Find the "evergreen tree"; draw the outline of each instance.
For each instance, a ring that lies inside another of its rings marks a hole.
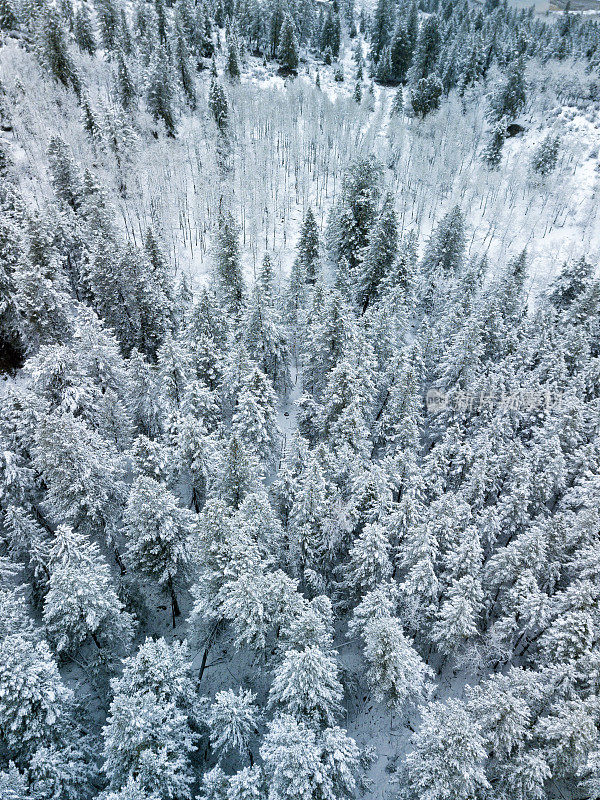
[[[227,212],[220,217],[216,243],[215,260],[216,273],[221,290],[230,309],[236,311],[240,309],[244,294],[244,285],[238,239],[238,229],[231,212]]]
[[[196,105],[196,93],[193,66],[191,66],[189,49],[184,36],[178,28],[177,35],[175,53],[175,65],[177,76],[185,97],[191,109],[195,109]]]
[[[120,49],[117,53],[117,72],[115,81],[118,98],[123,108],[127,111],[136,106],[137,98],[137,91],[124,56]]]
[[[212,77],[210,86],[208,104],[211,112],[219,130],[223,133],[226,129],[228,124],[229,112],[227,97],[223,88],[216,78]]]
[[[75,13],[74,33],[76,43],[81,50],[91,56],[95,55],[97,46],[92,21],[87,3],[82,3],[77,9]]]
[[[482,153],[482,158],[490,170],[497,170],[502,160],[502,151],[506,136],[504,123],[498,123],[489,131],[487,140]]]
[[[39,51],[42,62],[46,65],[54,78],[66,87],[72,88],[78,96],[81,89],[81,83],[68,50],[67,39],[62,20],[57,9],[50,6],[44,13],[44,17],[40,26],[40,36]]]
[[[394,8],[392,4],[389,0],[378,0],[374,13],[371,29],[371,51],[373,59],[377,64],[385,47],[389,43],[394,24]]]
[[[150,691],[139,691],[132,694],[117,692],[112,700],[106,724],[103,729],[104,739],[104,771],[108,777],[110,789],[118,793],[133,780],[145,791],[144,797],[156,797],[160,800],[190,800],[192,777],[189,762],[189,755],[194,749],[194,738],[185,715],[170,701],[165,700]]]
[[[279,61],[284,68],[292,73],[297,70],[299,58],[298,55],[298,47],[296,39],[295,26],[290,16],[286,14],[283,21],[280,34],[277,55]]]
[[[55,662],[45,641],[32,641],[30,637],[15,631],[0,641],[0,731],[9,757],[27,761],[36,747],[60,738],[59,732],[72,699],[72,692],[64,685]]]
[[[423,119],[431,112],[438,109],[440,104],[440,100],[443,90],[441,81],[437,76],[433,75],[426,78],[422,78],[411,88],[410,93],[411,104],[415,114]]]
[[[315,646],[307,646],[303,651],[289,650],[285,653],[282,663],[275,669],[273,681],[269,695],[269,706],[280,708],[300,722],[316,728],[333,725],[340,711],[343,691],[338,675],[338,668],[333,657],[325,653]]]
[[[461,701],[452,699],[445,703],[435,702],[423,710],[421,727],[414,737],[414,748],[406,757],[409,783],[415,793],[424,794],[433,800],[445,798],[474,798],[477,792],[487,788],[488,783],[483,766],[486,756],[479,724],[471,718]]]
[[[247,751],[251,735],[256,732],[258,720],[258,710],[254,704],[255,695],[240,688],[237,694],[231,689],[218,692],[207,714],[207,721],[210,731],[211,746],[220,755],[236,750],[241,754]]]
[[[44,499],[47,515],[58,524],[67,524],[77,528],[85,525],[88,529],[102,531],[108,534],[114,529],[123,500],[124,486],[123,463],[115,447],[88,426],[82,417],[66,412],[56,411],[40,419],[31,448],[34,467],[43,480],[46,488]]]
[[[443,218],[434,231],[428,243],[421,266],[422,272],[427,276],[432,276],[437,274],[448,275],[456,274],[460,268],[464,254],[466,243],[464,218],[459,207],[455,206]]]
[[[349,552],[349,562],[344,569],[344,584],[349,588],[351,592],[360,595],[375,589],[378,584],[388,579],[392,573],[392,565],[390,559],[390,545],[383,528],[378,522],[367,524],[355,540]]]
[[[226,66],[226,73],[230,80],[235,81],[239,79],[241,73],[239,63],[238,47],[235,41],[230,41],[228,47],[228,52]]]
[[[423,23],[419,32],[409,76],[411,83],[416,84],[422,79],[426,79],[436,72],[440,56],[442,43],[439,17],[435,14],[431,14]]]
[[[239,507],[246,494],[256,486],[258,467],[257,463],[243,445],[238,435],[234,433],[231,437],[227,450],[225,468],[222,484],[222,491],[223,497],[235,510]]]
[[[362,307],[363,314],[371,302],[376,298],[381,284],[391,272],[397,253],[397,220],[392,195],[387,195],[385,199],[377,221],[370,237],[369,246],[358,276],[358,287],[357,298]]]
[[[260,751],[264,763],[268,789],[268,800],[291,800],[299,798],[306,800],[319,794],[330,797],[347,798],[353,795],[356,788],[356,773],[358,764],[359,752],[354,741],[339,728],[327,728],[320,737],[315,731],[288,715],[280,715],[270,723]]]
[[[381,167],[372,158],[355,162],[347,171],[344,177],[340,198],[331,214],[327,232],[330,257],[337,268],[346,262],[352,275],[362,261],[369,239],[371,229],[376,217],[380,188]]]
[[[131,617],[125,613],[116,593],[107,564],[95,544],[66,526],[60,526],[56,532],[56,537],[49,552],[49,574],[48,590],[44,600],[44,622],[50,638],[58,652],[73,652],[90,636],[99,647],[106,646],[113,648],[120,644],[127,644],[132,632]]]
[[[296,260],[297,268],[302,280],[307,283],[312,285],[316,284],[318,266],[319,252],[319,235],[318,228],[310,205],[306,212],[303,222],[297,247],[297,255]]]
[[[57,196],[74,210],[78,210],[81,200],[82,188],[81,181],[81,175],[65,142],[59,136],[53,136],[48,147],[48,157],[50,169],[52,186]]]
[[[549,133],[542,141],[534,153],[532,158],[531,165],[533,171],[542,177],[544,177],[553,172],[557,164],[560,145],[560,137]]]
[[[414,649],[402,630],[400,622],[394,617],[383,615],[369,620],[365,623],[362,635],[365,643],[364,654],[369,666],[367,673],[367,679],[373,691],[374,698],[379,702],[384,701],[391,707],[403,710],[409,705],[417,706],[426,698],[433,673]]]
[[[95,0],[96,11],[100,30],[100,36],[103,48],[109,53],[116,49],[118,43],[120,22],[119,8],[116,0]]]
[[[524,74],[524,65],[522,59],[517,59],[511,64],[504,77],[496,87],[490,97],[488,113],[488,117],[492,123],[500,122],[505,119],[509,121],[516,118],[523,108],[526,101],[526,88]]]
[[[175,497],[163,486],[150,478],[142,476],[138,478],[132,487],[125,509],[123,519],[126,538],[126,558],[132,569],[157,582],[161,589],[168,591],[171,599],[173,626],[179,613],[176,591],[176,582],[186,572],[189,562],[189,538],[193,529],[193,515],[188,511],[180,507]]]
[[[7,769],[0,771],[0,795],[6,800],[30,800],[28,782],[26,776],[20,772],[12,761],[10,761]]]
[[[173,107],[173,89],[171,79],[171,68],[165,55],[162,51],[155,55],[149,73],[146,98],[149,110],[155,121],[163,121],[168,136],[175,137],[175,121]]]

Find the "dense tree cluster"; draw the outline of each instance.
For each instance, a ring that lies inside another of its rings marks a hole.
[[[490,264],[470,228],[469,210],[441,195],[442,211],[427,234],[400,215],[391,167],[362,151],[332,189],[328,216],[305,199],[290,273],[283,275],[267,240],[252,273],[229,182],[240,146],[233,129],[248,53],[276,61],[287,80],[311,57],[332,64],[352,39],[358,91],[346,99],[352,113],[362,113],[364,69],[380,84],[400,87],[391,116],[406,113],[419,135],[450,92],[466,105],[469,88],[485,80],[485,140],[475,156],[494,172],[501,166],[507,131],[528,103],[526,61],[574,58],[597,70],[598,28],[565,14],[553,25],[501,3],[379,1],[370,17],[347,2],[167,2],[22,3],[0,0],[1,34],[27,48],[98,160],[84,165],[77,148],[53,130],[35,177],[0,150],[0,368],[9,375],[0,390],[0,797],[5,800],[343,800],[368,790],[369,754],[350,727],[354,705],[368,701],[405,733],[406,750],[393,766],[393,793],[407,800],[546,800],[560,788],[600,798],[600,550],[598,496],[600,485],[600,283],[586,258],[570,260],[544,294],[529,298],[527,251],[503,254]],[[198,144],[184,138],[190,115],[202,115],[202,132],[214,151],[220,199],[209,220],[211,273],[192,292],[159,213],[135,215],[136,175],[126,170],[129,149],[144,136],[200,162]],[[560,165],[562,141],[554,130],[539,138],[526,166],[528,180],[543,188]],[[101,62],[108,78],[106,108],[91,99],[85,77]],[[0,86],[3,121],[10,100]]]

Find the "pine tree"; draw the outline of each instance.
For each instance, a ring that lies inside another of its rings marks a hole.
[[[272,642],[278,630],[288,625],[291,617],[297,612],[301,602],[301,597],[297,591],[297,583],[280,570],[269,572],[263,571],[264,557],[257,546],[252,543],[246,536],[233,543],[232,554],[236,564],[237,576],[232,580],[226,582],[221,591],[220,604],[220,616],[232,624],[236,648],[250,647],[266,661],[266,650],[268,642]]]
[[[139,779],[130,777],[124,785],[118,791],[106,791],[103,796],[103,800],[156,800],[157,796],[156,794],[149,795]]]
[[[364,655],[369,667],[367,671],[367,679],[372,689],[375,700],[379,702],[384,701],[390,706],[403,711],[409,704],[415,706],[420,704],[428,694],[430,681],[433,677],[433,673],[423,661],[404,634],[399,619],[383,615],[367,621],[362,633],[365,645]]]
[[[172,703],[180,710],[190,717],[197,712],[196,706],[197,698],[192,673],[192,659],[187,643],[175,641],[168,643],[163,637],[156,639],[147,638],[135,654],[124,659],[122,675],[110,682],[114,694],[133,695],[137,693],[152,693],[163,702]]]
[[[388,194],[385,199],[377,221],[370,237],[369,246],[357,277],[358,286],[357,291],[357,298],[362,307],[362,313],[366,311],[370,303],[377,298],[380,285],[391,272],[397,253],[397,220],[392,196]]]
[[[229,117],[229,108],[227,98],[224,89],[217,79],[214,76],[211,80],[208,101],[208,105],[219,130],[223,132],[227,129]]]
[[[455,653],[472,637],[478,634],[477,619],[481,609],[482,593],[480,582],[472,575],[466,575],[453,582],[438,612],[438,618],[432,632],[433,639],[437,642],[440,649],[445,655]]]
[[[254,693],[240,689],[237,694],[231,689],[218,692],[207,714],[206,720],[210,730],[211,747],[220,755],[237,750],[240,755],[248,750],[249,738],[257,731],[258,717],[258,711],[254,703],[256,698]]]
[[[120,18],[117,0],[94,0],[95,2],[97,16],[100,29],[100,36],[103,48],[110,54],[116,49],[118,42]]]
[[[48,68],[54,78],[65,86],[73,89],[78,96],[81,89],[81,83],[68,50],[66,33],[64,29],[62,20],[57,9],[50,6],[45,13],[40,28],[40,45],[39,50],[41,59]]]
[[[524,107],[526,100],[526,87],[524,75],[524,64],[522,59],[516,59],[510,66],[501,82],[497,85],[490,98],[489,102],[488,117],[492,123],[515,119]]]
[[[261,768],[257,766],[252,766],[240,770],[230,777],[227,792],[227,800],[252,800],[255,798],[263,798],[266,794],[265,778]]]
[[[16,632],[0,640],[0,732],[9,757],[27,760],[37,746],[50,742],[55,738],[59,738],[59,731],[72,699],[72,692],[64,685],[55,662],[45,641],[34,641],[20,633]]]
[[[431,112],[438,109],[440,104],[440,99],[443,91],[442,84],[439,78],[435,75],[431,75],[426,78],[419,79],[417,83],[412,86],[410,93],[411,104],[415,114],[423,119]]]
[[[57,196],[74,210],[78,209],[81,201],[82,187],[82,181],[80,172],[76,165],[68,147],[60,137],[53,136],[48,147],[48,157],[50,169],[52,186]]]
[[[122,7],[119,14],[120,20],[119,41],[124,53],[129,57],[133,54],[134,45],[126,11]]]
[[[584,293],[589,283],[590,278],[593,272],[592,266],[584,257],[575,261],[571,264],[565,264],[559,276],[552,282],[549,292],[549,298],[553,305],[561,311],[566,309],[579,297]]]
[[[68,800],[78,800],[82,793],[88,794],[97,775],[97,770],[93,764],[89,763],[89,758],[76,739],[74,743],[69,742],[69,737],[65,737],[60,743],[39,747],[33,756],[29,764],[29,778],[31,786],[31,797],[37,798],[58,797]]]
[[[305,282],[312,285],[316,284],[318,266],[319,252],[319,234],[317,225],[310,205],[306,212],[303,222],[297,247],[297,253],[296,262],[298,266],[299,273]]]
[[[256,487],[259,469],[257,462],[243,445],[238,435],[234,433],[230,439],[226,455],[225,469],[222,484],[222,494],[224,499],[235,509],[239,508],[245,496]]]
[[[237,81],[239,78],[241,73],[239,63],[238,47],[235,41],[230,41],[228,45],[228,51],[225,71],[231,81]]]
[[[292,619],[289,625],[281,634],[283,651],[293,649],[299,651],[308,646],[318,647],[324,652],[330,651],[333,643],[333,611],[331,602],[326,595],[321,595],[308,602],[300,614]]]
[[[165,55],[162,51],[155,55],[149,74],[146,98],[149,110],[155,121],[163,121],[168,136],[174,137],[176,128],[173,107],[173,90],[171,78],[171,68]]]
[[[215,253],[215,263],[216,273],[221,290],[230,309],[235,311],[240,309],[244,294],[244,285],[238,239],[238,228],[230,211],[220,216]]]
[[[294,24],[290,16],[286,14],[283,21],[280,34],[277,55],[279,61],[284,69],[288,70],[291,74],[297,70],[299,60],[298,53],[298,48]]]
[[[269,695],[269,705],[280,709],[302,723],[318,728],[333,725],[340,711],[343,691],[338,675],[338,668],[334,658],[315,646],[307,646],[303,651],[289,650],[285,653],[282,663],[276,667]]]
[[[194,77],[194,73],[190,61],[190,55],[186,39],[179,28],[177,34],[175,53],[175,60],[177,76],[185,97],[191,109],[195,109],[196,105],[196,93]]]
[[[421,266],[422,272],[429,277],[438,274],[449,276],[458,272],[462,263],[466,242],[464,217],[459,207],[455,205],[444,217],[436,227],[429,241]]]
[[[431,14],[423,23],[419,32],[414,53],[413,62],[409,74],[410,83],[416,84],[422,79],[426,79],[436,72],[440,56],[442,42],[439,17],[435,14]]]
[[[390,558],[390,544],[383,526],[376,522],[367,524],[356,538],[349,552],[349,562],[344,568],[344,584],[354,594],[361,595],[374,589],[383,581],[389,579],[392,573],[392,566]]]
[[[504,123],[499,122],[489,131],[487,141],[482,152],[482,158],[490,170],[497,170],[502,160],[502,151],[506,136]]]
[[[49,553],[49,574],[48,590],[45,596],[43,614],[45,627],[58,652],[74,652],[90,636],[99,647],[114,648],[120,644],[127,645],[132,633],[131,616],[125,612],[115,590],[108,567],[97,546],[84,536],[63,525],[58,528]]]
[[[30,799],[28,782],[26,776],[20,772],[12,761],[10,761],[7,769],[0,771],[0,796],[7,800],[28,800]]]
[[[341,35],[341,27],[339,14],[335,12],[333,8],[328,11],[327,15],[324,19],[319,38],[319,44],[321,52],[325,54],[325,62],[326,64],[329,57],[329,63],[334,59],[338,58],[340,49]]]
[[[307,800],[323,789],[321,776],[320,753],[315,732],[306,725],[289,715],[282,715],[274,718],[268,725],[268,729],[261,746],[260,753],[263,760],[267,780],[269,800]]]
[[[194,738],[185,715],[170,701],[163,700],[150,691],[139,691],[131,694],[117,693],[111,703],[106,724],[103,729],[104,741],[104,771],[108,777],[110,789],[117,792],[127,786],[133,779],[145,792],[145,796],[154,796],[162,800],[190,800],[192,777],[188,756],[194,749]]]
[[[316,732],[287,714],[277,717],[270,723],[260,751],[264,764],[269,800],[308,800],[318,794],[326,797],[347,798],[352,797],[356,789],[356,776],[359,760],[359,752],[355,742],[339,727],[328,728],[319,736]]]
[[[119,49],[117,52],[117,71],[115,83],[118,97],[122,107],[127,111],[135,107],[137,100],[137,91],[123,54]]]
[[[123,462],[115,447],[88,426],[82,418],[69,413],[57,411],[40,420],[31,449],[34,467],[43,480],[46,488],[44,500],[49,518],[60,524],[69,524],[76,528],[85,525],[94,530],[104,531],[108,534],[113,530],[123,501],[124,485]]]
[[[97,48],[92,21],[87,3],[81,3],[75,13],[75,19],[74,30],[75,40],[79,48],[90,56],[94,56]]]
[[[445,703],[433,702],[422,711],[422,722],[418,732],[414,737],[414,748],[406,757],[409,784],[415,793],[426,796],[432,800],[440,800],[448,798],[474,798],[477,792],[489,787],[483,766],[486,756],[479,724],[469,715],[461,701],[451,698]]]
[[[560,145],[560,136],[549,133],[542,141],[534,153],[532,158],[531,165],[533,171],[542,177],[544,177],[553,172],[557,164]]]
[[[392,82],[406,83],[409,69],[412,61],[414,49],[414,44],[410,34],[404,25],[399,24],[396,28],[390,46],[390,63]]]
[[[394,8],[390,0],[378,0],[374,13],[371,29],[371,53],[376,64],[379,60],[384,49],[389,42],[394,23]]]
[[[150,478],[142,476],[137,479],[132,488],[125,509],[123,519],[126,538],[126,558],[133,570],[137,570],[142,576],[156,581],[161,588],[169,593],[171,599],[173,627],[179,612],[176,591],[176,581],[185,574],[189,563],[189,538],[193,529],[193,514],[181,507],[174,496],[163,486]]]
[[[228,796],[229,780],[229,776],[225,774],[221,767],[218,763],[217,765],[203,774],[198,800],[227,800]]]
[[[338,270],[345,260],[352,276],[362,261],[369,239],[371,228],[375,221],[380,190],[381,167],[373,158],[355,162],[347,171],[343,180],[340,199],[334,208],[330,217],[327,234],[330,257]]]

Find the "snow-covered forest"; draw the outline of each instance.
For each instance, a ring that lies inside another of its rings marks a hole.
[[[364,6],[353,0],[0,0],[0,800],[598,800],[600,796],[600,275],[600,22],[587,13],[518,11],[502,0],[380,0]]]

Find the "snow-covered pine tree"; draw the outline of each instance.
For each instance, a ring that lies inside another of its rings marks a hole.
[[[451,699],[445,703],[433,702],[423,710],[421,726],[414,737],[414,748],[406,757],[409,784],[416,794],[425,794],[433,800],[452,797],[457,798],[474,798],[477,792],[485,789],[489,786],[484,769],[486,755],[480,725],[470,715],[461,700]]]
[[[394,207],[394,199],[389,193],[384,200],[383,205],[370,237],[369,246],[357,277],[358,290],[357,298],[364,314],[369,305],[377,298],[380,286],[385,279],[391,273],[397,253],[397,219]]]
[[[271,465],[275,461],[279,436],[276,421],[276,396],[270,382],[262,371],[255,367],[244,380],[238,398],[232,421],[232,428],[234,435],[238,437],[241,445],[267,465]]]
[[[168,136],[174,137],[176,129],[175,114],[173,106],[173,90],[171,68],[164,52],[160,51],[154,55],[150,69],[147,83],[146,98],[148,109],[156,122],[162,122]]]
[[[75,652],[90,636],[99,648],[116,649],[120,646],[127,646],[132,634],[132,617],[125,612],[116,592],[108,566],[97,545],[82,534],[62,524],[56,529],[55,538],[49,551],[49,578],[47,592],[44,598],[43,617],[46,630],[58,653]]]
[[[216,694],[213,702],[208,710],[206,720],[209,727],[211,746],[220,756],[232,751],[236,751],[241,755],[248,752],[250,738],[257,730],[259,715],[255,702],[256,696],[251,692],[240,688],[237,694],[231,689],[221,691]]]
[[[123,515],[124,532],[126,539],[125,557],[131,568],[145,578],[155,581],[161,589],[168,592],[171,602],[173,627],[179,614],[176,590],[177,581],[185,576],[189,563],[189,539],[194,528],[195,521],[193,513],[181,507],[175,497],[165,486],[146,476],[141,476],[136,480],[131,489]]]
[[[298,53],[298,46],[296,38],[295,26],[290,16],[286,14],[282,23],[277,54],[278,59],[284,69],[288,71],[293,74],[297,69],[299,60]]]
[[[343,690],[339,677],[339,669],[333,655],[326,654],[318,646],[310,645],[299,651],[290,649],[286,652],[280,665],[275,668],[272,685],[269,694],[269,705],[291,715],[300,722],[317,728],[333,726],[341,710]]]
[[[125,787],[133,778],[144,790],[146,796],[155,794],[161,800],[172,798],[179,800],[189,800],[191,793],[192,775],[189,762],[189,755],[194,749],[194,738],[186,717],[173,702],[162,699],[150,691],[139,691],[131,694],[117,693],[111,703],[106,724],[103,729],[104,741],[104,760],[103,769],[108,778],[110,790],[117,792]]]
[[[74,694],[63,682],[49,648],[44,640],[32,641],[31,637],[15,631],[0,641],[0,731],[9,758],[27,761],[38,746],[60,740],[64,717],[68,716],[68,710]]]
[[[395,617],[382,615],[365,622],[362,632],[364,643],[364,655],[368,665],[367,678],[375,699],[379,702],[385,701],[389,706],[404,711],[409,705],[418,706],[427,698],[433,673],[413,647],[409,639],[404,635],[400,621]]]
[[[219,287],[225,301],[231,311],[236,312],[240,310],[245,290],[239,249],[238,228],[230,211],[220,216],[218,229],[216,237],[215,260],[215,269]]]
[[[229,116],[229,106],[226,94],[220,82],[216,78],[212,78],[210,86],[208,100],[209,109],[214,119],[219,131],[223,132],[227,129]]]

